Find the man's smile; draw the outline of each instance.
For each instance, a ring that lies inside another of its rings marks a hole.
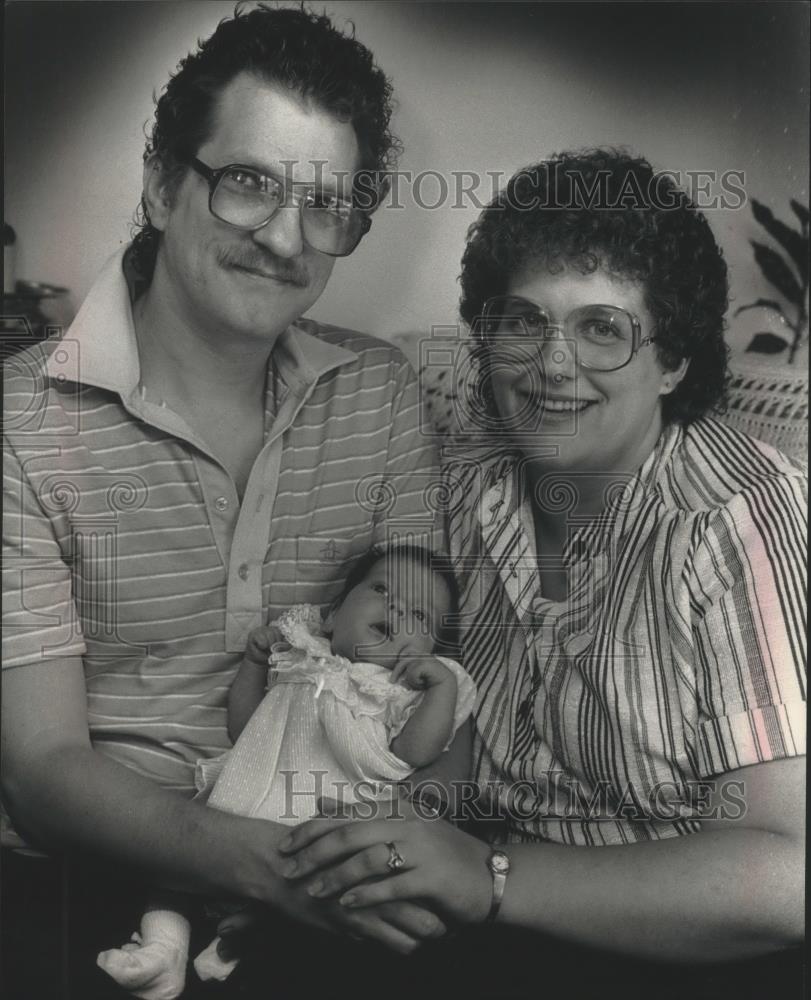
[[[294,275],[292,274],[284,275],[264,268],[236,262],[227,262],[225,266],[231,269],[253,278],[274,282],[280,284],[296,287],[306,287],[308,282],[306,277],[298,274]]]

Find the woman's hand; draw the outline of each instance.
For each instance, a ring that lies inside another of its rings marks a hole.
[[[306,893],[317,899],[338,899],[339,905],[350,912],[395,900],[419,900],[434,904],[443,915],[461,922],[473,923],[485,920],[491,904],[492,878],[487,865],[490,850],[488,845],[442,821],[419,819],[412,810],[406,819],[357,820],[319,818],[298,826],[278,847],[280,853],[289,857],[280,874],[291,880],[305,880]]]
[[[318,899],[307,893],[304,885],[282,877],[282,870],[289,858],[278,850],[278,843],[287,836],[290,827],[257,818],[230,817],[238,823],[240,856],[242,860],[240,887],[235,895],[255,902],[254,910],[268,908],[300,924],[372,940],[401,953],[411,952],[425,939],[441,936],[446,930],[444,922],[420,902],[398,901],[366,911],[353,912],[334,901]],[[202,807],[203,813],[218,812]],[[330,821],[316,819],[316,823]]]

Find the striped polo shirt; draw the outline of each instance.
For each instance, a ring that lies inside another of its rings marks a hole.
[[[518,455],[457,453],[445,466],[450,487],[449,542],[461,584],[464,664],[478,688],[474,776],[508,814],[508,841],[547,839],[574,845],[620,844],[671,837],[697,831],[711,781],[739,767],[805,753],[805,633],[806,478],[777,451],[713,420],[705,418],[685,428],[668,426],[638,474],[606,481],[607,508],[600,517],[578,523],[566,485],[554,474],[533,487],[542,506],[571,513],[563,563],[568,572],[568,600],[556,603],[543,597],[538,570],[544,556],[536,551],[532,513]],[[721,810],[730,818],[741,815],[740,789],[726,783]]]
[[[417,381],[405,358],[390,345],[366,336],[302,321],[285,332],[273,348],[266,381],[265,438],[241,500],[228,473],[179,416],[142,393],[130,298],[120,252],[109,262],[62,341],[12,357],[6,371],[3,667],[21,669],[34,662],[81,655],[85,668],[91,740],[98,750],[165,786],[191,794],[195,760],[227,750],[226,699],[250,630],[298,603],[326,604],[339,593],[350,562],[373,544],[409,537],[431,546],[441,537],[433,443],[420,429]]]

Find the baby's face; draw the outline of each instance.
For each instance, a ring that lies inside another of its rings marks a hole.
[[[380,559],[361,582],[347,594],[340,606],[331,614],[332,638],[332,651],[351,660],[367,660],[392,669],[402,653],[416,655],[432,653],[436,643],[435,637],[443,619],[450,609],[451,597],[447,585],[440,575],[408,558]]]

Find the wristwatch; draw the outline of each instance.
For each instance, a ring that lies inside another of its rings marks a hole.
[[[493,922],[496,918],[501,906],[508,873],[510,869],[510,859],[503,851],[493,850],[488,859],[487,864],[492,876],[493,883],[491,908],[486,918],[487,922]]]

